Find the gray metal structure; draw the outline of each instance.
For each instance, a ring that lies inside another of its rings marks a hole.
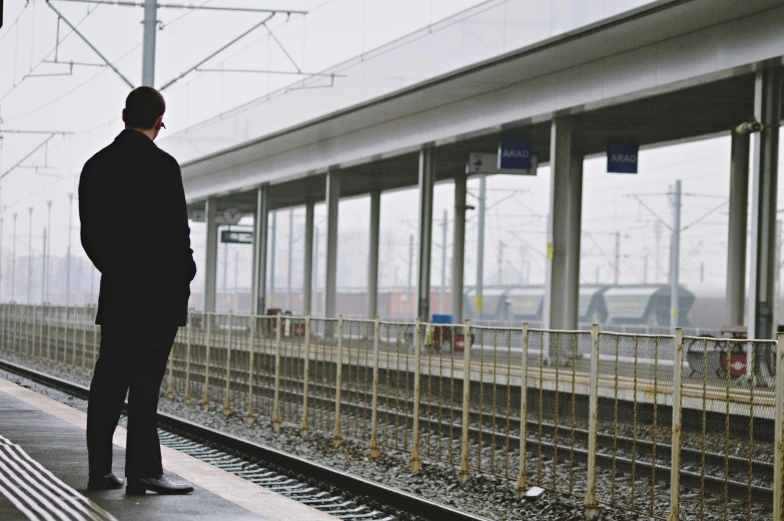
[[[369,242],[368,271],[368,277],[367,281],[368,291],[368,316],[373,319],[378,313],[379,260],[380,218],[381,192],[377,190],[370,193],[370,219]]]
[[[420,229],[417,310],[422,319],[429,318],[432,218],[432,183],[463,177],[469,152],[495,153],[500,138],[519,137],[532,139],[532,154],[549,160],[554,179],[549,230],[547,325],[567,329],[574,324],[578,283],[582,157],[602,154],[611,140],[631,140],[644,148],[729,134],[739,124],[755,116],[764,126],[753,152],[755,188],[752,192],[752,297],[748,312],[750,329],[757,337],[771,337],[771,297],[775,224],[775,185],[780,109],[778,100],[784,44],[784,0],[659,0],[540,39],[532,37],[513,49],[434,73],[423,70],[421,80],[365,97],[357,95],[355,80],[382,68],[392,77],[397,67],[416,67],[418,57],[433,51],[436,40],[441,49],[462,32],[443,34],[474,16],[495,17],[506,27],[518,19],[500,10],[517,9],[526,14],[530,0],[511,0],[501,6],[470,10],[434,29],[365,57],[337,66],[347,77],[328,90],[283,90],[170,137],[163,145],[178,156],[192,158],[183,164],[183,178],[190,207],[197,208],[209,197],[221,208],[236,207],[248,214],[257,212],[256,188],[269,182],[270,211],[327,200],[326,316],[337,315],[334,303],[337,262],[337,211],[338,199],[420,185]],[[731,260],[732,316],[737,318],[740,265]],[[500,31],[493,23],[471,25],[491,42]],[[248,125],[254,127],[250,140],[231,131]],[[453,285],[459,284],[457,259],[453,259]],[[739,226],[739,211],[733,211],[732,228]],[[736,230],[734,242],[743,241]]]
[[[728,248],[725,321],[727,325],[739,325],[744,323],[744,315],[746,292],[746,272],[748,205],[749,175],[749,153],[750,135],[733,132],[731,147],[730,188],[728,239]]]

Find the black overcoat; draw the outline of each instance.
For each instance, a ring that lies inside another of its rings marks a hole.
[[[185,325],[190,288],[196,269],[190,242],[190,233],[180,167],[174,158],[156,146],[154,142],[138,130],[125,129],[114,141],[87,161],[81,173],[79,188],[79,208],[81,223],[81,240],[84,250],[101,274],[100,291],[96,323],[153,324]]]

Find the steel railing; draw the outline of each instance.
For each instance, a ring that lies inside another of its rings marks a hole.
[[[175,338],[162,391],[170,398],[207,409],[216,409],[274,429],[295,428],[304,436],[315,430],[339,445],[349,441],[365,446],[371,460],[390,450],[408,454],[413,472],[419,470],[424,459],[452,466],[463,483],[476,474],[489,474],[516,484],[519,493],[534,485],[583,499],[588,517],[597,516],[601,504],[659,519],[781,519],[784,434],[784,376],[776,369],[784,360],[784,341],[738,340],[692,336],[633,334],[599,330],[557,331],[531,328],[436,324],[357,319],[243,315],[193,311]],[[100,328],[93,323],[95,307],[1,305],[0,310],[0,350],[36,363],[90,374],[99,354]]]

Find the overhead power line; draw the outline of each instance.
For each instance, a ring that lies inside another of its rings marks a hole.
[[[134,85],[89,41],[78,29],[53,6],[50,0],[47,0],[47,4],[58,16],[64,23],[70,27],[72,31],[84,41],[104,62],[109,67],[133,90]],[[101,4],[105,2],[97,2]]]
[[[303,15],[307,14],[307,11],[298,10],[282,9],[249,8],[241,7],[224,7],[184,4],[163,4],[159,3],[156,7],[161,8],[183,9],[192,10],[206,10],[217,11],[240,12],[271,13],[280,13],[290,15],[294,14]],[[70,2],[94,4],[113,5],[127,7],[144,7],[146,3],[118,0],[60,0],[66,2]]]

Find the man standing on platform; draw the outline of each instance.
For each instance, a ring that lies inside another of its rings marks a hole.
[[[96,321],[101,327],[100,351],[90,388],[87,429],[87,442],[89,454],[89,490],[121,489],[123,482],[112,474],[112,439],[128,392],[128,430],[125,471],[128,481],[127,494],[143,494],[148,490],[164,494],[182,494],[192,492],[191,485],[174,483],[163,475],[160,446],[157,434],[157,407],[159,393],[167,362],[178,327],[185,325],[190,288],[196,269],[192,253],[184,192],[179,165],[174,158],[153,143],[163,125],[165,102],[160,93],[151,87],[139,87],[129,94],[122,114],[125,128],[112,143],[88,160],[81,173],[79,191],[82,246],[102,277]]]

